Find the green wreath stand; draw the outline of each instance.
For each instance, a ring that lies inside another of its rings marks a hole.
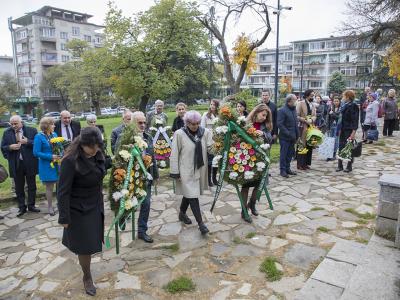
[[[116,253],[119,254],[120,249],[119,240],[119,223],[122,218],[124,218],[124,224],[128,218],[131,214],[132,226],[132,240],[135,240],[135,213],[145,199],[146,199],[147,195],[142,197],[138,200],[138,204],[133,207],[129,210],[125,210],[126,194],[120,200],[119,208],[117,212],[116,210],[115,216],[109,228],[106,236],[105,243],[106,248],[111,248],[110,238],[110,234],[113,228],[115,228],[116,249]],[[148,173],[142,159],[140,150],[137,146],[133,146],[130,152],[131,156],[128,165],[127,171],[127,175],[124,180],[123,189],[128,189],[129,183],[134,162],[137,161],[143,173],[147,179]]]
[[[269,151],[265,151],[261,148],[259,144],[245,132],[242,128],[232,121],[228,121],[228,130],[224,138],[222,160],[217,188],[215,194],[213,203],[210,210],[212,212],[215,206],[217,200],[222,189],[224,178],[225,173],[228,162],[228,158],[229,150],[231,142],[232,133],[236,132],[243,140],[252,145],[255,150],[262,156],[262,160],[266,165],[261,177],[256,196],[256,201],[260,201],[260,198],[263,192],[264,192],[267,198],[269,204],[269,208],[273,210],[272,202],[267,188],[268,180],[269,167],[270,163],[269,155]],[[245,206],[243,197],[242,196],[238,184],[234,184],[237,193],[239,198],[243,214],[244,214],[245,218],[249,218],[248,212]]]

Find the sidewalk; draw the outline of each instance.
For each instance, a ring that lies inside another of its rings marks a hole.
[[[260,217],[253,217],[253,224],[247,224],[240,217],[240,204],[233,187],[226,185],[212,215],[209,211],[213,198],[210,192],[200,199],[204,218],[211,233],[205,238],[200,235],[196,225],[184,226],[178,220],[178,211],[181,197],[174,196],[170,186],[159,186],[159,195],[153,197],[148,233],[155,239],[155,244],[146,244],[141,241],[131,241],[130,225],[121,236],[121,254],[117,256],[114,248],[105,250],[93,258],[92,270],[98,290],[97,299],[294,299],[321,262],[330,257],[335,245],[349,241],[365,249],[380,240],[374,239],[366,246],[373,233],[374,219],[370,215],[375,213],[378,195],[378,178],[381,173],[398,173],[400,168],[400,146],[399,131],[396,137],[384,139],[385,145],[365,145],[362,160],[356,160],[352,174],[335,173],[336,162],[327,162],[314,158],[312,169],[284,180],[278,174],[277,165],[272,165],[272,176],[269,188],[275,211],[269,210],[265,196],[258,205]],[[81,272],[76,257],[61,245],[62,228],[57,224],[57,216],[53,217],[43,214],[26,214],[23,219],[16,218],[17,208],[0,212],[6,218],[0,221],[0,299],[90,299],[84,295]],[[196,285],[195,291],[172,295],[163,290],[164,284],[182,275],[190,277]],[[269,256],[276,258],[278,262],[277,267],[283,271],[283,279],[269,283],[258,269],[264,258]],[[369,281],[348,281],[344,287],[343,297],[363,285],[366,294],[372,286]],[[112,216],[106,202],[106,230],[111,222]],[[353,269],[353,274],[363,269],[357,264]],[[382,276],[376,284],[381,285],[382,280],[393,286]],[[44,201],[39,207],[45,211]],[[359,298],[365,296],[358,291]],[[369,262],[377,261],[374,256]]]

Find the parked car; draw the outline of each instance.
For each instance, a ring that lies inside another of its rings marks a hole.
[[[53,120],[59,120],[60,118],[61,117],[59,112],[49,112],[44,115],[46,117],[51,117],[55,119]]]
[[[0,128],[7,128],[11,126],[9,122],[8,121],[0,120]]]

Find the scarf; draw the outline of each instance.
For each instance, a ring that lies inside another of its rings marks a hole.
[[[202,150],[202,145],[201,140],[204,134],[205,130],[203,127],[199,127],[198,131],[196,133],[192,133],[187,127],[183,127],[182,129],[193,143],[195,144],[194,161],[194,168],[195,170],[200,168],[204,166],[204,162]]]

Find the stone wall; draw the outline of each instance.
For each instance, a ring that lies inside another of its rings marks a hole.
[[[378,212],[376,222],[376,233],[381,236],[391,240],[395,240],[397,247],[400,247],[400,212],[399,208],[400,200],[400,175],[386,174],[380,177],[379,181],[380,187],[380,191],[378,208]]]

